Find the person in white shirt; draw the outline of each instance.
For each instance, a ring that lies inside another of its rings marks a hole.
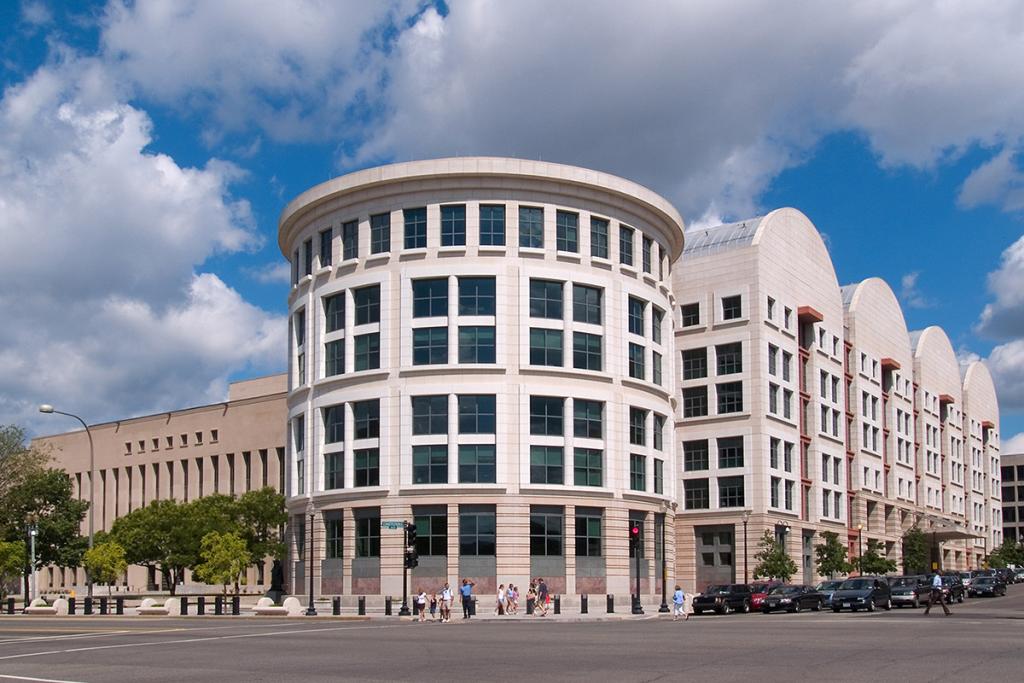
[[[497,601],[495,613],[499,615],[504,615],[507,610],[507,592],[504,583],[498,586],[497,597]]]
[[[450,622],[450,611],[453,599],[453,592],[448,583],[445,583],[441,593],[441,623]]]
[[[427,600],[427,594],[420,587],[419,593],[416,597],[416,605],[419,615],[419,621],[421,622],[425,621],[425,611]]]
[[[929,601],[924,611],[924,615],[928,615],[932,606],[937,602],[942,606],[945,615],[950,615],[951,613],[945,601],[943,590],[943,583],[941,575],[937,572],[933,575],[931,587],[931,593]]]

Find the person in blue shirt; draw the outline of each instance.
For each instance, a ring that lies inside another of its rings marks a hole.
[[[673,620],[676,621],[683,615],[684,621],[689,619],[689,615],[686,611],[685,602],[685,594],[680,585],[676,585],[673,597],[674,615]]]
[[[467,619],[471,618],[472,591],[473,582],[464,578],[460,589],[460,593],[464,616],[462,618]]]
[[[932,606],[937,602],[942,606],[945,615],[950,615],[951,613],[945,601],[943,593],[943,584],[941,575],[937,572],[933,575],[931,587],[931,593],[929,601],[924,611],[924,615],[928,615]]]

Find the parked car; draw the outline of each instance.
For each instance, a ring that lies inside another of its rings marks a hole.
[[[833,612],[838,612],[842,609],[849,609],[854,612],[862,608],[872,613],[878,607],[888,610],[892,607],[891,594],[888,583],[885,577],[873,576],[863,576],[845,580],[833,596],[832,607]]]
[[[834,593],[840,587],[844,580],[829,580],[825,581],[819,582],[815,588],[823,597],[824,606],[831,607]]]
[[[764,600],[761,609],[765,614],[777,610],[783,610],[791,612],[798,612],[807,607],[817,612],[823,607],[824,597],[812,587],[804,585],[785,585],[772,588]]]
[[[945,598],[948,604],[954,602],[963,603],[966,593],[963,584],[958,574],[947,574],[942,576],[943,592]]]
[[[1014,570],[1014,575],[1015,583],[1020,583],[1024,582],[1024,567],[1019,567]]]
[[[1014,582],[1014,577],[1015,575],[1013,570],[1008,568],[1001,568],[995,570],[995,574],[1002,580],[1004,584],[1009,584]]]
[[[770,581],[766,582],[758,582],[752,583],[750,587],[751,591],[751,608],[760,610],[767,595],[774,589],[785,584],[778,581]]]
[[[894,577],[889,578],[891,600],[893,605],[900,607],[909,606],[916,608],[928,600],[930,589],[926,575],[913,575],[912,576]]]
[[[727,585],[711,585],[703,592],[695,597],[692,604],[694,613],[699,615],[706,611],[712,611],[725,615],[730,609],[736,611],[747,613],[751,611],[751,590],[748,584],[729,584]]]
[[[979,577],[972,582],[968,592],[972,596],[988,596],[995,597],[999,595],[1006,596],[1006,586],[995,577]]]
[[[963,571],[958,573],[962,583],[965,589],[969,591],[970,586],[973,581],[977,576],[976,572],[972,571]]]

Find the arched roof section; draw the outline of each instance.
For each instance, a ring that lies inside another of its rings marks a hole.
[[[965,410],[970,418],[982,424],[989,423],[998,433],[999,427],[999,413],[997,393],[990,373],[986,365],[980,361],[975,361],[968,364],[963,381],[963,389]]]
[[[872,353],[897,360],[904,376],[910,377],[913,361],[912,347],[903,312],[896,295],[888,284],[880,278],[872,277],[853,285],[846,285],[841,289],[851,342],[862,348],[870,348]]]
[[[831,258],[818,230],[806,215],[794,208],[780,208],[767,214],[760,220],[751,243],[757,249],[762,282],[777,281],[776,287],[784,287],[798,306],[809,305],[828,318],[834,316],[836,320],[828,325],[838,325],[837,333],[842,334],[843,313],[841,292]]]
[[[758,229],[765,216],[759,216],[738,222],[720,225],[709,228],[687,231],[686,236],[686,243],[683,254],[687,257],[697,257],[752,245]]]
[[[943,329],[937,326],[931,326],[922,330],[911,333],[911,340],[914,345],[914,353],[915,375],[922,388],[935,394],[951,396],[959,408],[963,409],[962,396],[962,387],[958,360],[948,337]]]

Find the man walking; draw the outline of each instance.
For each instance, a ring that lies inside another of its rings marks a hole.
[[[684,619],[684,621],[689,619],[689,615],[686,611],[685,604],[685,594],[680,585],[676,585],[673,597],[674,612],[673,621],[677,621],[681,615]]]
[[[463,618],[468,620],[471,616],[472,604],[472,587],[474,583],[468,579],[464,578],[460,589],[460,593],[464,615]]]
[[[949,610],[945,601],[942,588],[943,586],[942,578],[937,571],[933,576],[932,581],[930,598],[928,604],[925,609],[924,615],[928,615],[932,606],[937,602],[942,606],[945,615],[950,615],[951,611]]]
[[[446,581],[441,593],[441,619],[442,623],[450,622],[450,612],[453,600],[453,592],[448,583]]]
[[[538,601],[540,609],[540,616],[546,616],[548,609],[549,592],[547,584],[543,578],[538,578]]]

